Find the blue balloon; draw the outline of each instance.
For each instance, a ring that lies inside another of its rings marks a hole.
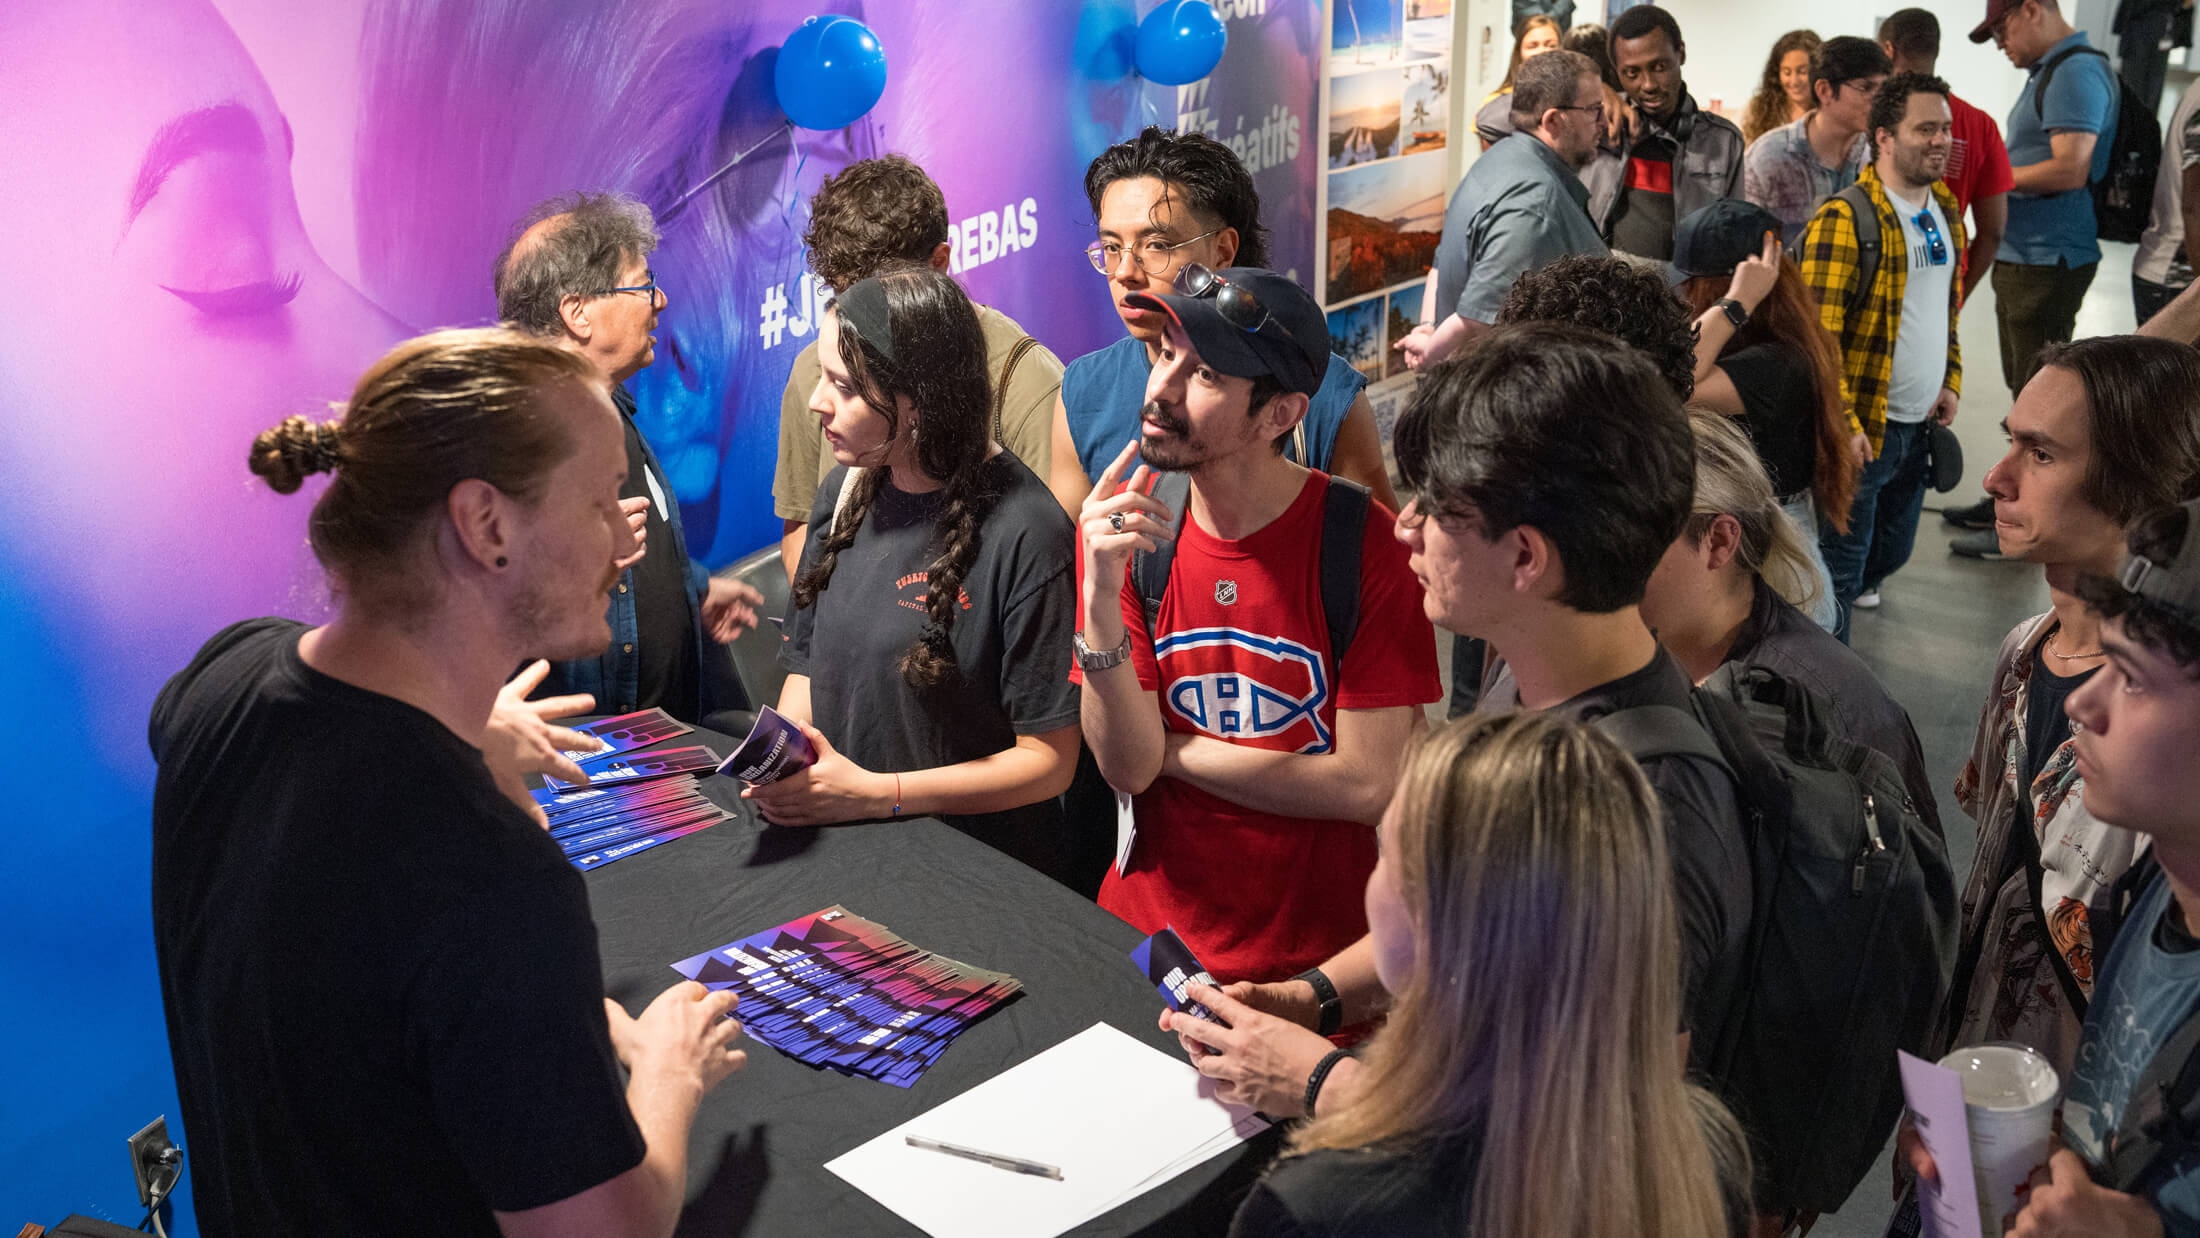
[[[1147,80],[1166,85],[1183,85],[1209,76],[1223,56],[1227,42],[1227,31],[1208,0],[1165,0],[1138,24],[1135,55],[1137,69]]]
[[[783,43],[774,68],[774,87],[778,102],[794,124],[809,130],[842,129],[868,113],[881,97],[887,81],[887,57],[874,33],[862,23],[844,16],[810,16]]]

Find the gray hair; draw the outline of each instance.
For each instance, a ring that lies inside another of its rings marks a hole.
[[[1571,107],[1582,77],[1602,79],[1596,63],[1582,54],[1561,49],[1522,61],[1516,74],[1510,116],[1518,131],[1531,132],[1539,127],[1543,113],[1550,109]]]
[[[499,317],[514,326],[539,335],[558,335],[565,329],[559,306],[567,296],[592,296],[619,285],[623,266],[632,259],[649,255],[659,244],[659,234],[649,207],[626,194],[577,192],[557,196],[536,205],[518,222],[496,260],[493,279]],[[551,219],[561,220],[522,248],[521,241],[531,229]]]

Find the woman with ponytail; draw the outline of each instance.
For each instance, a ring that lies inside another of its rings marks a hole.
[[[1804,613],[1824,586],[1806,540],[1784,515],[1751,442],[1729,418],[1701,410],[1690,413],[1697,447],[1693,514],[1654,572],[1640,607],[1642,617],[1694,681],[1702,682],[1726,663],[1765,667],[1810,690],[1845,737],[1884,754],[1900,768],[1918,812],[1938,829],[1937,800],[1911,720],[1858,655]]]
[[[909,816],[936,816],[1050,875],[1063,876],[1065,850],[1058,798],[1070,781],[1078,753],[1079,696],[1062,669],[1075,621],[1074,530],[1043,482],[994,438],[984,339],[974,307],[955,280],[929,268],[911,267],[857,282],[840,295],[824,316],[819,339],[820,380],[810,403],[839,466],[820,486],[786,624],[782,661],[790,672],[778,709],[807,731],[821,759],[805,773],[745,793],[774,825],[810,825]]]

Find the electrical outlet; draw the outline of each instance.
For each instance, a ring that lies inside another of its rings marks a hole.
[[[174,1188],[176,1175],[180,1174],[181,1151],[169,1139],[164,1115],[156,1118],[128,1140],[140,1205],[150,1207],[155,1202],[157,1189],[163,1198]]]

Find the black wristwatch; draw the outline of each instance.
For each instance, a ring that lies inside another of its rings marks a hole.
[[[1734,328],[1738,330],[1748,324],[1751,314],[1734,298],[1722,298],[1714,304],[1723,312]]]
[[[1301,973],[1292,979],[1306,981],[1314,990],[1319,1006],[1317,1032],[1326,1037],[1334,1034],[1341,1028],[1343,1012],[1341,998],[1333,984],[1317,966]]]

